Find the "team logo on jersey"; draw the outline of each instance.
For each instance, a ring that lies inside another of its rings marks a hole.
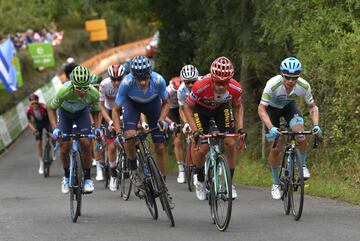
[[[210,86],[209,84],[206,84],[204,87],[200,88],[195,92],[198,94],[199,94],[204,91],[204,90]]]

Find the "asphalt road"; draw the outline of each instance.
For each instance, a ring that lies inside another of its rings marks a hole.
[[[128,203],[119,198],[119,192],[112,192],[104,189],[103,183],[96,183],[95,193],[83,197],[83,204],[82,215],[75,224],[70,221],[69,212],[69,196],[61,194],[60,187],[62,172],[59,160],[55,162],[51,170],[51,177],[46,179],[37,174],[38,162],[36,157],[33,137],[27,130],[7,152],[0,156],[0,241],[27,240],[87,240],[136,240],[153,241],[208,240],[242,240],[246,241],[257,240],[271,241],[308,240],[346,240],[353,241],[360,240],[360,207],[321,198],[306,196],[302,219],[296,223],[291,216],[286,216],[283,212],[282,202],[271,200],[269,189],[265,189],[238,185],[238,198],[234,203],[231,222],[226,232],[219,232],[212,223],[209,213],[209,207],[206,202],[201,202],[196,199],[195,194],[187,191],[186,186],[177,184],[174,175],[168,176],[168,186],[176,204],[173,214],[175,218],[176,226],[171,228],[164,212],[160,212],[159,220],[155,221],[151,217],[143,202],[132,194]]]

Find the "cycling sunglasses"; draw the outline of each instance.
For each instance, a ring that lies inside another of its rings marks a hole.
[[[287,80],[296,81],[298,80],[299,76],[296,76],[284,75],[285,74],[281,75]]]
[[[114,78],[110,77],[111,81],[117,82],[121,82],[122,78],[118,77],[120,78]]]
[[[196,80],[192,80],[194,81],[184,81],[185,85],[188,85],[193,84],[191,85],[195,84]]]
[[[77,86],[74,85],[74,89],[81,92],[87,92],[89,89],[89,87],[85,87]]]

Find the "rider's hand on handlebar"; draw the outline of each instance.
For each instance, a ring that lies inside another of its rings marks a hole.
[[[312,133],[315,135],[320,136],[322,132],[320,127],[317,125],[315,125],[312,130]]]
[[[267,140],[269,141],[273,141],[275,140],[277,136],[281,134],[278,128],[276,127],[272,127],[266,135]]]
[[[195,130],[193,133],[193,138],[195,143],[198,143],[200,140],[200,136],[203,135],[203,132],[199,130]]]
[[[167,122],[164,120],[159,120],[157,124],[158,128],[159,126],[160,131],[164,132],[165,131],[168,129],[168,122]]]
[[[172,132],[176,131],[177,128],[177,124],[174,122],[172,122],[169,126],[169,130]]]
[[[98,140],[101,136],[101,129],[100,128],[96,128],[94,132],[95,135]]]
[[[149,126],[148,123],[144,122],[143,121],[141,125],[144,130],[149,130]]]
[[[56,140],[61,136],[61,130],[58,128],[56,128],[53,130],[52,137],[55,141]]]

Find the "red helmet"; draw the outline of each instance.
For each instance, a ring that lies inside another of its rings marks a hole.
[[[170,85],[173,91],[177,91],[182,82],[181,78],[178,76],[179,77],[175,77],[170,80]]]
[[[39,99],[38,95],[34,94],[31,94],[28,99],[30,101],[38,101]]]
[[[227,58],[223,56],[214,60],[212,64],[211,63],[210,71],[212,79],[216,82],[220,83],[224,83],[229,82],[229,80],[233,77],[234,73],[234,68],[230,60]]]
[[[121,65],[110,65],[110,66],[107,71],[108,71],[108,76],[112,79],[121,79],[125,74],[125,68]]]

